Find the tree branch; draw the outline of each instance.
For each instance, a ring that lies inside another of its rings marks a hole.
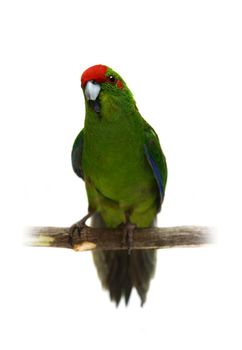
[[[71,237],[69,233],[69,228],[45,227],[31,227],[27,229],[26,243],[28,246],[47,247],[56,247],[73,249],[77,251],[96,250],[113,250],[128,249],[122,243],[123,231],[120,229],[92,228],[87,226],[82,229],[81,237],[77,234]],[[213,228],[202,226],[181,226],[179,227],[153,228],[137,229],[135,230],[134,235],[132,249],[153,249],[177,247],[181,247],[200,246],[213,243]]]

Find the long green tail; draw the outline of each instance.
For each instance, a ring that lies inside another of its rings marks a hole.
[[[129,255],[127,251],[119,250],[121,251],[98,251],[93,253],[94,262],[96,266],[98,275],[104,288],[108,290],[112,301],[114,301],[118,305],[122,297],[124,297],[127,306],[133,286],[136,289],[141,299],[141,305],[143,305],[146,300],[147,293],[149,288],[150,280],[154,275],[156,263],[156,250],[133,250]],[[92,219],[92,227],[105,227],[105,225],[100,215],[101,214],[95,214]]]

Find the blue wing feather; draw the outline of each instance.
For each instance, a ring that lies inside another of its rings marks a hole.
[[[147,145],[144,145],[144,149],[146,157],[153,171],[153,173],[157,182],[158,188],[159,188],[160,196],[163,200],[164,194],[164,187],[162,177],[160,173],[159,169],[154,160],[150,154],[148,150],[148,149]]]
[[[160,145],[158,136],[149,124],[144,121],[144,150],[145,156],[152,170],[154,177],[156,181],[159,193],[160,201],[160,210],[163,200],[164,200],[165,190],[167,179],[167,168],[166,159]]]

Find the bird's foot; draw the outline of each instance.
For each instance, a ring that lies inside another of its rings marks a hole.
[[[86,222],[93,214],[94,213],[89,213],[86,215],[80,220],[74,224],[69,228],[69,242],[72,247],[73,247],[75,240],[76,237],[80,238],[78,239],[83,239],[83,241],[87,240],[86,234],[83,231],[84,228],[87,227]]]
[[[133,239],[134,231],[136,227],[137,226],[129,222],[127,222],[122,226],[123,230],[122,245],[122,246],[126,246],[128,249],[128,254],[131,254],[133,242]]]

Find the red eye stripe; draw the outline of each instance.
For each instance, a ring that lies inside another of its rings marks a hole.
[[[123,89],[123,85],[121,81],[121,80],[116,79],[115,76],[111,75],[110,75],[108,76],[107,77],[107,82],[111,83],[112,84],[116,84],[116,85],[119,89]]]
[[[116,84],[119,89],[123,89],[123,85],[121,81],[122,80],[118,80]]]

